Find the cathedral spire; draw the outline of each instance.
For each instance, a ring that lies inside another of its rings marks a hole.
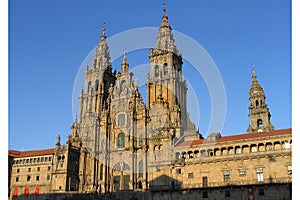
[[[175,41],[172,33],[172,29],[168,21],[168,17],[166,13],[166,5],[164,4],[162,20],[162,22],[159,29],[157,37],[157,42],[156,46],[154,50],[154,54],[160,54],[168,52],[174,52],[172,53],[178,54],[178,50],[175,44]]]
[[[93,66],[94,69],[101,69],[103,70],[108,69],[110,72],[112,69],[110,59],[109,47],[108,46],[106,40],[106,33],[105,35],[106,30],[105,23],[103,23],[101,38],[100,37],[100,42],[96,48],[96,51],[94,55]]]
[[[257,76],[255,72],[254,65],[252,65],[252,84],[250,88],[249,97],[250,102],[249,111],[250,124],[247,130],[249,132],[266,132],[274,130],[274,126],[271,124],[270,120],[271,114],[270,114],[268,106],[265,101],[266,97],[264,91],[262,87],[259,83],[257,79]]]

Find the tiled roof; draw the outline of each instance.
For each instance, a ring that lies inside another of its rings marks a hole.
[[[249,139],[256,138],[266,137],[270,136],[274,136],[281,135],[290,134],[292,133],[292,129],[290,127],[289,129],[285,129],[277,130],[269,132],[261,132],[251,133],[243,134],[228,136],[221,137],[218,141],[219,142],[225,142],[237,140]]]
[[[240,134],[228,136],[224,136],[219,138],[219,140],[217,140],[217,143],[234,141],[239,140],[252,139],[256,138],[260,138],[274,136],[289,134],[292,134],[292,129],[290,128],[287,129],[275,130],[276,131],[266,132],[248,133],[244,134]],[[182,147],[187,146],[191,147],[197,145],[205,143],[210,143],[204,139],[199,139],[201,140],[186,141],[176,146],[178,147]]]
[[[189,147],[196,145],[202,144],[206,141],[204,139],[200,139],[200,140],[184,141],[186,142],[181,143],[178,145],[176,146],[178,147],[187,146],[191,146]]]
[[[23,157],[40,156],[45,155],[49,155],[54,154],[54,148],[50,148],[52,149],[35,150],[27,151],[23,151],[9,150],[8,153],[9,156],[18,157],[18,158]]]

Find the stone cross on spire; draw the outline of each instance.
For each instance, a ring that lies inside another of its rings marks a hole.
[[[253,63],[252,66],[252,82],[257,82],[257,76],[255,72],[255,68]]]
[[[101,37],[101,41],[106,39],[105,31],[106,31],[105,25],[105,21],[102,26],[102,32]]]

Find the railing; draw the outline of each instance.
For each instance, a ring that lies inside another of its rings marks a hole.
[[[250,159],[251,156],[255,157],[260,156],[265,156],[278,154],[285,153],[292,153],[291,149],[283,149],[279,150],[274,150],[253,152],[237,154],[218,155],[208,156],[201,156],[201,155],[188,158],[184,158],[185,162],[194,162],[198,160],[204,160],[206,161],[220,159],[238,159],[243,158],[247,155]],[[180,160],[180,158],[176,159],[179,160]]]

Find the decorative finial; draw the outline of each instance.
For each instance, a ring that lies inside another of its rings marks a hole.
[[[105,25],[107,24],[104,22],[102,27],[102,31],[101,40],[105,40],[106,38],[105,33],[106,29]]]
[[[126,51],[124,51],[123,61],[121,67],[122,65],[122,72],[127,72],[128,71],[128,67],[129,65],[127,61]]]
[[[126,52],[125,50],[124,52],[123,61],[127,61]]]
[[[60,145],[61,138],[59,134],[58,133],[56,144],[56,146],[60,146],[61,144]]]
[[[255,72],[255,68],[253,63],[252,66],[252,81],[254,82],[258,81],[256,79],[257,77]]]
[[[163,3],[163,10],[162,23],[160,27],[163,28],[163,27],[170,28],[170,26],[168,22],[168,18],[166,14],[166,5],[167,4]]]
[[[105,34],[106,29],[105,25],[107,24],[104,22],[103,22],[102,31],[103,34]]]
[[[252,74],[255,74],[255,68],[253,63],[252,66]]]

